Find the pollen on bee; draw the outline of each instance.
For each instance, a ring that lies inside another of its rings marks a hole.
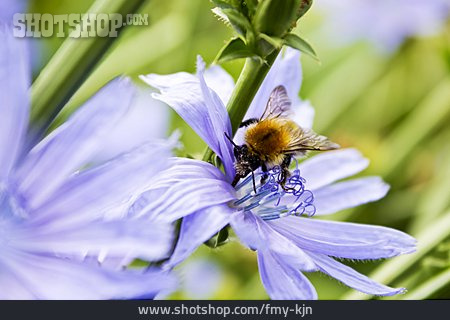
[[[290,143],[291,137],[290,126],[286,126],[286,119],[269,118],[258,122],[248,127],[245,134],[245,140],[251,151],[260,155],[266,158],[264,160],[269,162],[278,163],[283,160],[282,153]]]

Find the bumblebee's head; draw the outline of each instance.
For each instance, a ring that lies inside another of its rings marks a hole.
[[[255,170],[260,166],[260,162],[259,157],[251,153],[247,145],[240,146],[234,143],[230,137],[225,133],[225,135],[230,142],[232,143],[233,147],[233,151],[235,158],[235,164],[236,174],[240,177],[245,177],[251,172]]]
[[[239,162],[247,157],[249,153],[248,147],[245,145],[240,146],[236,145],[235,145],[233,150],[236,161],[237,162]]]
[[[241,146],[235,146],[234,149],[234,155],[236,160],[235,163],[236,174],[241,177],[245,177],[246,176],[251,172],[250,165],[250,164],[248,160],[249,153],[248,148],[245,144]]]
[[[234,146],[234,153],[236,161],[235,164],[236,173],[241,177],[245,177],[251,172],[257,169],[260,165],[260,161],[258,157],[250,152],[247,145],[240,146]]]

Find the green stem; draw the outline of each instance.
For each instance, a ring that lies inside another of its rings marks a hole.
[[[123,75],[131,76],[142,73],[144,67],[152,64],[163,57],[171,54],[189,41],[187,40],[191,30],[187,27],[190,23],[189,19],[194,14],[188,14],[184,9],[183,14],[179,13],[175,13],[168,15],[160,20],[156,21],[149,27],[144,27],[142,31],[137,32],[130,35],[125,35],[115,42],[104,57],[87,78],[76,92],[64,106],[49,128],[50,131],[65,122],[70,115],[83,103],[97,92],[101,88],[110,81],[116,77]],[[143,50],[138,50],[142,45],[142,43],[149,43],[154,39],[159,39],[160,35],[172,28],[175,30],[158,42],[158,46],[154,46],[151,51]]]
[[[274,62],[280,50],[274,50],[266,59],[266,63],[252,58],[247,58],[245,64],[237,82],[227,106],[227,108],[231,122],[233,135],[235,134],[245,115],[252,101],[264,79]],[[204,154],[203,159],[205,161],[209,161],[214,153],[208,147]]]
[[[264,79],[269,70],[273,64],[280,50],[276,50],[268,56],[265,63],[258,60],[257,59],[247,58],[243,69],[239,77],[234,90],[227,106],[231,122],[233,135],[235,134],[245,115],[252,101]]]
[[[431,278],[416,289],[405,295],[401,300],[421,300],[430,298],[434,294],[442,289],[450,283],[450,267],[437,275]]]
[[[96,37],[88,38],[72,38],[68,37],[62,44],[50,61],[41,72],[33,84],[31,90],[31,98],[32,104],[31,121],[33,121],[35,133],[42,134],[54,118],[70,98],[92,71],[107,50],[117,38],[110,37],[100,38]],[[129,13],[137,12],[138,8],[147,0],[97,0],[88,11],[90,13],[118,13],[124,16]]]

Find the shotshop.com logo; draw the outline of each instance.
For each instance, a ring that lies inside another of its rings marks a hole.
[[[127,14],[125,17],[120,14],[114,13],[110,14],[102,13],[70,14],[54,15],[50,14],[28,13],[16,13],[13,17],[13,35],[20,38],[27,37],[32,37],[37,38],[54,36],[59,37],[82,38],[99,37],[118,37],[118,31],[122,26],[129,25],[139,26],[148,25],[148,14]]]

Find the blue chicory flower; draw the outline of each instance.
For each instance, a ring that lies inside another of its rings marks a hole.
[[[66,122],[47,136],[29,151],[25,150],[29,109],[29,93],[30,75],[24,42],[13,38],[5,27],[0,27],[0,156],[0,285],[3,289],[0,293],[0,299],[98,299],[150,297],[173,286],[173,279],[164,272],[153,268],[144,273],[140,270],[122,270],[123,265],[137,258],[153,261],[166,258],[171,250],[173,229],[169,224],[156,223],[146,219],[128,219],[120,208],[126,209],[134,194],[142,192],[155,174],[166,167],[166,160],[170,154],[170,146],[165,142],[154,141],[97,166],[90,165],[91,157],[99,147],[105,137],[127,110],[133,94],[131,83],[124,80],[113,81],[92,98]]]
[[[367,40],[374,44],[380,51],[392,52],[408,38],[434,35],[443,29],[450,14],[450,0],[379,0],[375,1],[367,0],[347,0],[343,1],[327,0],[318,0],[315,5],[324,15],[324,27],[327,34],[332,34],[329,38],[344,44],[360,40]]]
[[[181,262],[197,248],[229,223],[242,242],[257,253],[261,279],[271,299],[316,299],[318,294],[302,272],[321,271],[351,287],[368,294],[381,295],[393,295],[404,291],[377,283],[334,259],[341,258],[360,260],[387,258],[415,251],[415,239],[404,233],[390,228],[352,223],[335,222],[299,216],[303,213],[325,215],[380,199],[386,194],[389,188],[379,177],[368,177],[339,182],[335,182],[359,172],[368,165],[368,161],[355,149],[347,149],[323,153],[298,164],[290,182],[297,192],[287,193],[277,188],[277,173],[276,168],[270,172],[271,178],[266,185],[257,184],[257,193],[253,191],[251,177],[243,180],[234,189],[230,183],[234,176],[232,147],[223,134],[231,134],[230,120],[223,104],[227,102],[226,87],[231,82],[228,75],[217,66],[207,72],[205,81],[203,61],[199,58],[197,77],[187,73],[142,76],[143,80],[160,91],[155,97],[167,103],[184,119],[222,160],[225,173],[208,163],[194,159],[172,158],[172,164],[135,203],[130,212],[133,216],[172,221],[183,217],[178,241],[175,250],[166,266],[170,268]],[[279,85],[284,85],[293,101],[294,120],[307,127],[311,125],[313,113],[309,104],[300,100],[297,96],[301,81],[301,69],[298,52],[289,48],[284,55],[278,58],[264,81],[247,113],[246,118],[260,117],[272,89]],[[221,86],[219,95],[212,88],[218,84]],[[211,82],[211,73],[216,79]]]
[[[108,136],[103,139],[101,147],[99,147],[96,153],[93,157],[93,162],[101,162],[112,158],[122,153],[127,152],[153,139],[160,139],[167,138],[167,134],[170,121],[170,111],[168,107],[160,101],[153,98],[147,88],[136,86],[136,91],[129,107],[129,111],[119,121],[108,133]],[[151,125],[149,125],[149,119],[151,119]]]
[[[2,0],[0,3],[0,21],[3,23],[11,25],[13,24],[13,18],[14,14],[19,13],[24,13],[26,8],[28,4],[28,0]]]

